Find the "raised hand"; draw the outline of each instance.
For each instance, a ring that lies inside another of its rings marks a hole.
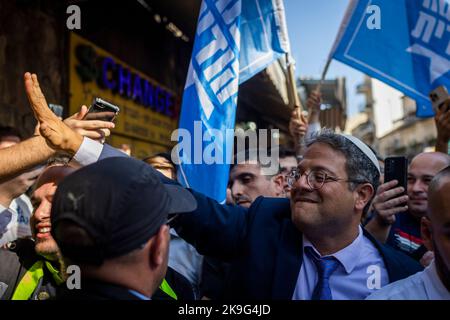
[[[321,95],[319,91],[312,91],[307,100],[307,106],[309,114],[309,123],[318,122],[319,122],[320,106],[322,102]]]
[[[28,71],[24,76],[24,81],[26,93],[31,107],[38,122],[40,127],[39,130],[41,134],[46,140],[47,144],[52,148],[56,150],[67,152],[70,154],[74,155],[81,145],[83,137],[71,129],[58,118],[49,108],[44,95],[41,90],[36,73],[31,75]]]
[[[291,114],[291,116],[289,124],[289,132],[296,142],[300,141],[305,135],[307,131],[308,127],[307,121],[303,114],[299,114],[299,108],[295,108]]]

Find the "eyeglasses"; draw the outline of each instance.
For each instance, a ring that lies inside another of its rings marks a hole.
[[[340,181],[358,183],[363,183],[367,181],[355,180],[348,180],[340,178],[329,176],[326,172],[315,170],[313,170],[308,173],[305,172],[301,174],[298,170],[294,169],[287,176],[287,184],[291,187],[302,177],[300,176],[306,175],[306,180],[309,187],[313,190],[318,190],[322,188],[325,183],[331,182],[335,182]]]

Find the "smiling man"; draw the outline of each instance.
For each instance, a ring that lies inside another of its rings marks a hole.
[[[408,211],[403,214],[398,214],[396,220],[392,225],[387,243],[395,247],[412,255],[423,243],[423,239],[421,239],[420,224],[422,217],[426,216],[428,205],[428,189],[431,182],[435,175],[441,170],[450,164],[450,157],[442,153],[436,152],[434,153],[423,153],[418,155],[412,160],[408,170],[408,188],[407,193],[409,198],[407,203]]]
[[[427,195],[429,184],[437,173],[444,168],[450,165],[450,156],[439,152],[431,152],[429,153],[422,153],[413,158],[408,169],[407,195],[400,195],[404,190],[400,187],[396,187],[395,181],[388,182],[380,186],[373,203],[375,210],[375,216],[367,225],[367,229],[380,241],[386,243],[418,260],[420,260],[426,251],[421,235],[420,226],[420,220],[427,214],[428,200],[428,195]]]
[[[50,233],[51,229],[50,216],[52,200],[58,185],[60,181],[76,170],[64,164],[68,161],[57,159],[44,170],[36,181],[36,185],[31,199],[35,209],[30,221],[34,241],[27,239],[21,239],[11,244],[9,250],[1,249],[0,256],[2,263],[0,270],[0,280],[6,284],[7,288],[0,297],[1,299],[24,300],[46,300],[56,295],[56,287],[63,283],[65,277],[59,270],[66,270],[58,247]]]
[[[428,199],[429,203],[428,208],[427,215],[421,219],[421,225],[423,240],[427,249],[434,252],[434,258],[430,264],[425,270],[407,278],[396,282],[387,286],[379,291],[368,297],[368,299],[383,300],[450,300],[450,199],[448,196],[450,192],[450,167],[447,167],[436,175],[430,184],[428,192]]]
[[[66,165],[59,165],[55,166],[50,166],[40,177],[37,182],[36,187],[31,199],[34,207],[36,208],[31,220],[31,226],[33,237],[35,240],[35,249],[36,253],[51,261],[57,260],[59,256],[59,249],[50,232],[51,232],[50,214],[51,210],[52,200],[60,181],[71,173],[75,171],[75,169]]]
[[[197,200],[198,208],[194,213],[179,216],[174,222],[174,226],[182,237],[195,245],[199,252],[206,255],[213,254],[221,259],[232,261],[225,289],[225,298],[278,299],[363,299],[384,285],[412,274],[421,269],[419,264],[405,255],[378,243],[360,225],[361,214],[369,205],[379,182],[380,173],[377,159],[371,150],[356,138],[323,131],[307,145],[303,160],[299,164],[298,169],[291,177],[292,190],[291,200],[259,197],[247,208],[236,206],[222,206],[212,200],[192,191]]]

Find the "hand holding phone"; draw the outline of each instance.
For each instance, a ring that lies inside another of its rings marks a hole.
[[[408,162],[406,157],[389,157],[385,159],[385,176],[384,183],[378,187],[376,194],[372,202],[372,205],[376,213],[376,218],[382,225],[392,225],[395,221],[395,214],[406,211],[408,208],[406,204],[408,200],[407,191],[407,168]]]
[[[118,114],[120,110],[119,107],[100,98],[95,98],[91,106],[89,107],[88,112],[84,118],[84,120],[99,120],[112,122]]]
[[[385,159],[385,176],[384,181],[385,183],[394,180],[398,180],[398,187],[403,187],[405,191],[404,191],[403,195],[407,193],[407,172],[408,162],[407,158],[403,156],[397,157],[389,157]]]
[[[116,115],[116,111],[112,112],[108,111],[98,112],[93,112],[98,110],[96,106],[91,106],[91,112],[89,115],[88,110],[89,110],[86,106],[82,106],[79,112],[64,120],[65,124],[80,135],[97,141],[104,142],[105,138],[110,135],[110,130],[114,128],[115,124],[110,120],[113,120],[115,115]],[[103,116],[106,114],[106,118]]]

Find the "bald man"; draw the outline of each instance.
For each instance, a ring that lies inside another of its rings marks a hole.
[[[425,270],[407,278],[393,283],[373,294],[367,299],[390,300],[450,300],[450,236],[450,196],[450,166],[437,174],[433,179],[430,185],[428,193],[428,214],[421,219],[421,225],[423,241],[427,249],[434,252],[434,259],[431,263]]]
[[[441,170],[450,165],[450,156],[439,152],[432,152],[430,153],[422,153],[413,158],[408,169],[408,174],[407,195],[401,195],[404,190],[402,187],[396,187],[398,182],[394,180],[383,184],[378,188],[377,193],[373,201],[373,206],[376,213],[373,219],[367,224],[366,229],[381,242],[386,243],[420,261],[423,257],[422,265],[429,265],[431,255],[423,256],[427,251],[422,239],[420,229],[420,219],[426,215],[428,203],[428,198],[427,194],[429,185],[434,176]]]

